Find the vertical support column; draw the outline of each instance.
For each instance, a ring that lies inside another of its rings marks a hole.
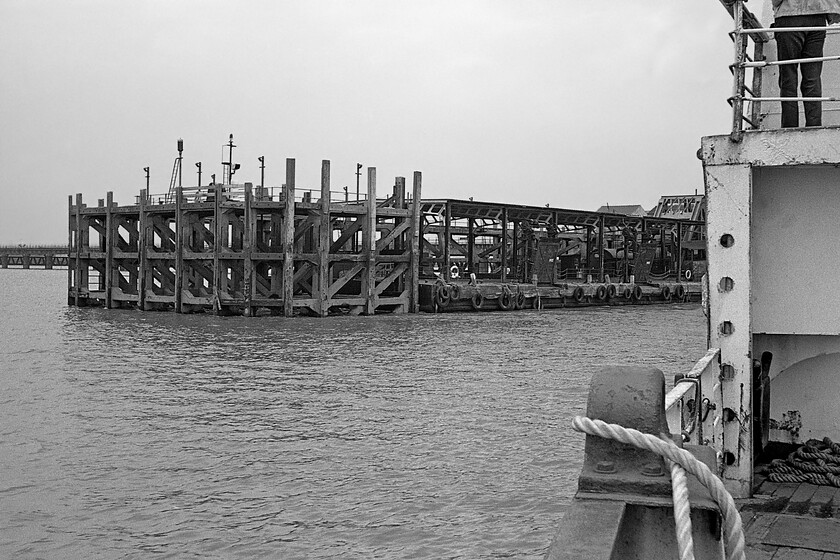
[[[284,316],[289,317],[293,316],[294,278],[294,242],[295,226],[294,222],[295,212],[295,160],[291,158],[286,158],[286,167],[285,202],[282,229],[281,241],[283,249],[283,286]]]
[[[676,273],[677,277],[677,281],[682,281],[682,268],[683,264],[682,243],[683,231],[682,224],[679,222],[676,223],[677,233],[676,240],[677,262],[677,268]]]
[[[410,227],[411,245],[410,264],[411,268],[410,306],[409,313],[419,313],[419,280],[420,260],[422,256],[422,251],[420,242],[421,230],[421,187],[422,179],[420,171],[415,171],[413,177],[413,185],[411,211],[411,218],[412,222]]]
[[[75,295],[74,304],[80,306],[80,297],[81,287],[83,283],[82,267],[81,263],[82,235],[82,221],[81,217],[82,199],[81,193],[76,193],[76,208],[75,214],[76,218],[75,229],[76,233],[75,284]]]
[[[605,276],[604,270],[605,240],[605,229],[604,216],[600,216],[598,223],[598,244],[599,266],[599,282],[604,282]]]
[[[468,268],[469,272],[474,273],[475,257],[475,222],[474,218],[468,218],[468,235],[467,254]]]
[[[184,244],[186,243],[185,220],[183,205],[183,190],[182,186],[176,186],[175,211],[175,276],[174,280],[175,284],[174,290],[175,294],[175,313],[182,313],[183,300],[184,254]]]
[[[452,220],[451,215],[451,202],[447,200],[445,207],[444,227],[443,270],[442,270],[444,279],[448,282],[451,280],[450,266],[451,254],[451,224]]]
[[[519,220],[513,220],[512,245],[512,259],[511,268],[515,281],[520,282],[525,281],[524,275],[520,274],[519,267],[519,253],[520,249],[519,238],[520,229],[519,224]]]
[[[734,33],[734,47],[735,59],[733,67],[733,83],[732,106],[733,110],[731,140],[739,143],[743,136],[743,99],[745,80],[745,69],[742,65],[745,59],[748,35],[743,33],[743,0],[734,0],[733,11],[733,17],[735,26]]]
[[[586,225],[586,254],[585,263],[586,273],[585,278],[587,275],[591,275],[591,252],[592,226]]]
[[[394,190],[395,208],[403,210],[406,209],[405,177],[395,177],[395,183]],[[406,244],[404,243],[405,233],[394,240],[394,245],[395,249],[402,252],[405,251]],[[396,228],[399,224],[399,220],[396,221],[395,226]]]
[[[761,97],[762,88],[763,70],[759,68],[755,68],[753,72],[752,91],[754,97]],[[754,36],[754,48],[753,61],[759,62],[765,60],[763,51],[765,43],[758,36]],[[751,104],[751,121],[755,124],[755,128],[760,128],[761,114],[761,101],[753,101]]]
[[[250,317],[254,315],[254,310],[252,306],[255,290],[255,282],[252,255],[256,234],[256,214],[253,210],[252,205],[254,198],[253,188],[251,183],[245,183],[245,195],[243,225],[244,226],[242,251],[244,260],[243,265],[243,293],[245,301],[245,307],[244,312],[245,316]]]
[[[752,398],[753,392],[751,319],[750,312],[751,283],[750,260],[751,169],[749,165],[706,165],[705,170],[705,185],[722,185],[720,189],[707,190],[708,224],[708,275],[710,290],[716,294],[710,298],[710,316],[717,319],[710,326],[710,345],[721,349],[721,370],[720,381],[712,387],[703,386],[703,396],[719,404],[703,425],[704,436],[709,437],[714,448],[721,454],[724,484],[734,497],[748,497],[751,493],[753,472]],[[732,279],[732,290],[719,292],[720,281],[725,277]]]
[[[411,213],[406,204],[406,189],[404,177],[395,177],[394,194],[395,208],[406,211],[404,217],[395,219],[394,227],[410,225]],[[406,256],[406,251],[410,250],[411,244],[407,240],[408,232],[404,232],[398,236],[393,241],[395,250],[402,256]],[[411,277],[411,271],[407,270],[394,280],[396,286],[400,294],[406,294],[406,283]],[[408,302],[395,309],[395,312],[406,313],[410,312],[410,297],[408,296],[403,300]]]
[[[220,254],[222,242],[222,218],[220,205],[223,189],[221,185],[217,183],[214,186],[214,209],[213,264],[213,294],[214,302],[213,306],[214,310],[217,314],[221,312],[221,300],[220,296],[222,279],[221,263]]]
[[[508,219],[508,213],[507,208],[502,208],[501,225],[501,246],[500,248],[501,282],[507,282],[507,272],[508,262],[507,241]]]
[[[114,248],[116,244],[116,235],[113,213],[113,191],[107,191],[106,198],[105,249],[105,302],[106,308],[111,309],[113,305],[112,293],[114,269],[113,267],[114,253]]]
[[[330,208],[330,160],[323,160],[321,172],[321,188],[319,234],[317,250],[319,263],[317,275],[317,292],[319,300],[318,311],[321,318],[328,315],[330,304],[329,298],[330,264],[330,247],[332,240],[332,234]]]
[[[146,310],[146,305],[145,301],[146,297],[147,273],[148,265],[147,253],[148,235],[148,217],[147,213],[148,197],[148,191],[144,189],[140,191],[140,206],[138,220],[138,253],[139,257],[138,284],[138,308],[142,310]]]
[[[375,282],[376,260],[376,241],[375,237],[376,229],[376,167],[368,167],[368,178],[366,208],[363,226],[363,253],[366,264],[366,270],[363,277],[363,293],[365,300],[365,313],[372,316],[376,310]]]
[[[68,305],[77,305],[75,296],[70,296],[74,289],[73,276],[74,278],[75,265],[74,261],[77,256],[75,256],[74,234],[76,230],[76,218],[73,206],[73,196],[68,194],[68,255],[67,278],[67,301]],[[8,268],[8,256],[4,256],[3,264],[3,268]]]

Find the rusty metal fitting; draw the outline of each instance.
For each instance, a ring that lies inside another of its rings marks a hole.
[[[612,461],[600,461],[596,464],[595,471],[603,474],[611,474],[616,472],[616,464]]]
[[[648,463],[644,465],[642,471],[642,475],[650,477],[656,477],[664,475],[664,471],[662,467],[659,463]]]

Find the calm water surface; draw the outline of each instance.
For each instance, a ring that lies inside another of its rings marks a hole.
[[[657,366],[668,376],[688,370],[705,351],[705,331],[700,305],[682,305],[492,313],[315,319],[237,318],[66,307],[66,271],[0,270],[0,558],[542,558],[574,490],[582,458],[583,437],[571,430],[571,417],[584,411],[589,375],[603,363],[635,363]]]

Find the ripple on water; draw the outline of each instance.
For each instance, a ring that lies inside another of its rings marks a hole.
[[[682,305],[564,311],[335,318],[325,320],[269,318],[250,319],[68,308],[64,306],[65,272],[2,270],[0,274],[0,377],[4,415],[0,445],[0,557],[61,557],[144,558],[153,554],[181,558],[415,558],[542,557],[574,489],[584,441],[569,428],[572,416],[584,410],[589,376],[601,363],[640,363],[659,367],[669,376],[687,370],[704,351],[705,333],[699,306]],[[33,309],[21,308],[32,290],[50,295],[50,302]]]

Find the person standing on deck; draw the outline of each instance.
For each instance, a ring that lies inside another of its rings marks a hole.
[[[828,23],[840,22],[840,0],[772,0],[774,15],[774,27],[823,27]],[[779,84],[781,97],[797,97],[798,65],[802,73],[801,89],[802,97],[822,97],[821,78],[822,62],[779,65]],[[817,58],[823,56],[823,48],[826,35],[826,31],[794,31],[775,34],[779,61],[806,58]],[[798,102],[781,102],[781,119],[783,128],[799,126]],[[821,102],[817,101],[803,102],[806,126],[821,126]]]

